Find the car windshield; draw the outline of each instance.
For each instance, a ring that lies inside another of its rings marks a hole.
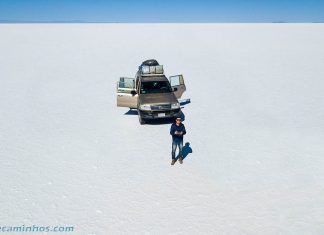
[[[170,85],[168,81],[149,81],[147,82],[143,82],[141,83],[141,87],[140,92],[141,90],[141,94],[158,93],[167,93],[172,92],[171,86]]]

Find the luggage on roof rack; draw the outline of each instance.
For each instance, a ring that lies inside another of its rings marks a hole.
[[[158,60],[152,59],[148,59],[150,60],[146,60],[142,62],[141,66],[156,66],[160,64],[156,61]]]

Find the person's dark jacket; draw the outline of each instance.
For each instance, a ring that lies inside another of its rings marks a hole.
[[[177,127],[176,123],[173,123],[171,126],[170,131],[170,135],[172,135],[173,140],[180,141],[184,140],[183,139],[183,135],[187,134],[186,133],[186,130],[184,124],[180,123],[179,127],[178,125]],[[175,134],[175,132],[182,132],[182,134],[178,135],[180,134]]]

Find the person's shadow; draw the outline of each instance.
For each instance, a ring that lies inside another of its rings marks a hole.
[[[191,146],[190,148],[190,143],[188,142],[187,141],[183,147],[182,152],[183,159],[185,159],[188,155],[189,154],[193,152]]]

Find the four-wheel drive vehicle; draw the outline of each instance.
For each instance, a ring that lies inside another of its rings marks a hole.
[[[134,78],[121,77],[117,85],[117,107],[128,107],[132,109],[137,109],[140,123],[144,124],[146,119],[169,118],[181,115],[179,100],[186,89],[185,83],[182,75],[170,76],[168,80],[164,73],[163,66],[158,64],[157,60],[147,60],[142,63],[137,72]]]

